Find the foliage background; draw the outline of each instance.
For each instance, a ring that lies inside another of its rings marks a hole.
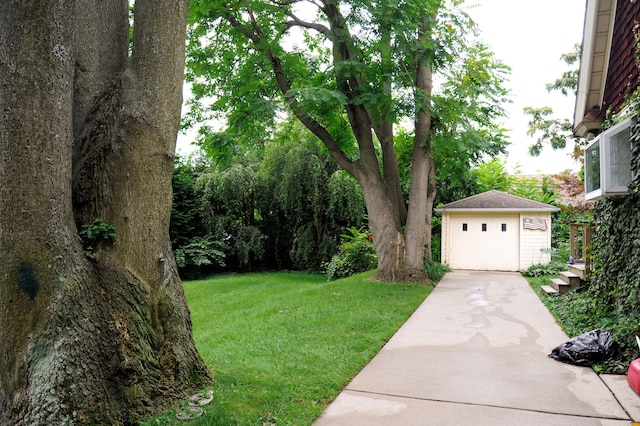
[[[345,235],[353,237],[352,230],[366,232],[367,220],[362,191],[353,178],[335,165],[322,145],[302,128],[283,126],[283,132],[275,135],[274,140],[252,150],[251,154],[232,155],[236,164],[228,164],[207,151],[204,155],[177,159],[174,174],[174,200],[171,227],[172,240],[182,275],[189,278],[224,271],[279,270],[289,269],[316,272],[328,272],[336,277],[362,270],[361,265],[371,265],[372,244],[361,246],[360,256],[353,257],[354,250],[341,250]],[[578,178],[566,173],[551,177],[540,178],[514,175],[508,172],[504,160],[494,157],[475,166],[470,163],[455,170],[443,166],[436,175],[441,184],[435,203],[442,204],[493,189],[559,206],[562,212],[554,214],[552,239],[553,257],[562,262],[568,261],[569,223],[592,219],[583,205],[562,204],[561,187],[570,194],[581,191]],[[433,261],[438,262],[440,258],[440,217],[436,214],[432,220]],[[425,267],[432,267],[425,258]]]

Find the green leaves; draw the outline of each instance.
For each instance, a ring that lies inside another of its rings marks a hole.
[[[497,132],[491,121],[505,115],[501,105],[507,98],[502,84],[509,70],[492,56],[488,50],[474,41],[475,28],[469,17],[452,3],[445,9],[443,1],[428,0],[371,2],[359,0],[333,3],[336,9],[321,9],[304,2],[284,3],[266,0],[232,4],[199,0],[192,3],[187,77],[192,83],[196,102],[192,102],[188,123],[223,117],[225,132],[231,132],[237,143],[267,139],[277,116],[283,113],[284,101],[275,79],[284,78],[289,86],[286,93],[296,100],[298,107],[325,128],[336,142],[345,139],[344,114],[349,105],[364,106],[374,120],[398,123],[405,119],[413,120],[415,111],[429,106],[415,104],[421,98],[415,96],[415,65],[425,54],[444,83],[431,100],[442,124],[446,123],[450,135],[459,134],[461,125],[467,136],[473,136],[472,128],[492,128],[476,132],[478,139],[499,135],[490,140],[502,142],[502,132]],[[416,37],[426,18],[433,20],[425,37]],[[283,68],[276,73],[267,55],[275,55]],[[201,145],[209,145],[203,133]]]
[[[550,92],[555,90],[560,91],[564,96],[575,95],[577,89],[579,69],[575,68],[564,72],[561,77],[553,82],[546,85],[547,92]],[[579,65],[581,50],[581,44],[575,44],[572,51],[561,55],[561,60],[569,66],[573,66],[575,63]]]
[[[328,183],[329,201],[329,210],[334,219],[341,223],[360,223],[363,218],[363,213],[365,210],[365,204],[363,194],[356,180],[351,176],[342,170],[337,170],[331,176]]]
[[[82,230],[79,234],[88,240],[94,241],[101,239],[108,240],[116,237],[115,230],[115,226],[110,224],[105,223],[101,218],[97,218],[90,224],[82,225]]]
[[[537,136],[537,140],[529,147],[529,154],[532,156],[539,156],[544,146],[548,144],[554,149],[565,149],[567,141],[574,140],[576,145],[576,151],[579,151],[580,140],[573,138],[573,129],[571,123],[568,119],[554,118],[551,107],[524,107],[524,114],[530,116],[528,126],[527,135],[531,137]],[[553,83],[547,84],[546,88],[549,92],[555,90],[559,91],[566,96],[575,93],[577,89],[578,73],[578,69],[571,69],[564,72],[560,79],[556,79]],[[576,44],[571,52],[563,54],[561,58],[567,65],[571,66],[580,61],[580,44]]]
[[[339,91],[328,89],[321,87],[304,87],[306,88],[292,89],[290,92],[300,104],[305,106],[310,109],[317,109],[323,111],[342,106],[348,102],[348,101],[345,95]]]
[[[636,260],[640,258],[640,217],[637,213],[640,202],[640,194],[634,193],[621,197],[611,197],[596,203],[594,207],[595,227],[595,232],[593,236],[593,266],[595,272],[592,281],[592,289],[600,304],[609,305],[620,316],[637,318],[640,325],[640,265]]]
[[[327,275],[330,281],[346,277],[375,268],[377,265],[377,258],[375,249],[371,235],[369,231],[363,228],[358,228],[354,226],[346,230],[350,233],[341,235],[342,243],[340,244],[339,253],[333,256],[330,262],[325,266]]]
[[[195,237],[191,239],[189,243],[175,250],[176,263],[179,267],[183,268],[190,265],[199,267],[201,266],[214,264],[221,267],[225,267],[225,260],[226,256],[224,252],[227,248],[225,243],[216,239],[211,235],[207,235],[203,237]]]
[[[549,107],[543,107],[539,108],[525,107],[524,112],[531,117],[529,123],[529,129],[526,131],[528,136],[538,135],[536,142],[529,147],[529,153],[533,156],[538,156],[546,143],[550,144],[553,149],[563,149],[566,145],[568,139],[572,139],[572,124],[566,119],[551,118],[554,111]]]
[[[91,223],[82,225],[82,229],[79,233],[83,242],[84,250],[86,256],[94,260],[98,259],[98,252],[97,254],[98,245],[102,242],[110,241],[116,237],[115,226],[104,222],[101,218],[97,218]]]
[[[471,175],[476,182],[478,192],[489,191],[494,189],[547,204],[555,204],[559,199],[559,191],[554,185],[550,185],[545,179],[541,180],[536,178],[515,175],[511,175],[507,172],[505,162],[497,157],[493,159],[482,163],[477,167],[471,170]]]

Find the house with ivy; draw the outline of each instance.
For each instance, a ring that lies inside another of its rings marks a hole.
[[[573,129],[574,135],[584,139],[584,169],[586,198],[593,201],[594,220],[590,248],[591,266],[592,270],[589,291],[593,293],[596,308],[613,310],[616,315],[636,324],[636,329],[640,329],[640,191],[640,47],[640,0],[587,0]]]

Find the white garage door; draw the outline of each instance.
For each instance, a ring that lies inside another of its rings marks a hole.
[[[465,214],[463,215],[451,215],[450,222],[449,266],[454,269],[482,270],[513,271],[519,270],[519,214]]]

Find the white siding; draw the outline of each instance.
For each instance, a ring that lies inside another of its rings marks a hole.
[[[441,263],[445,264],[450,266],[450,224],[450,214],[444,211],[442,215],[441,236]]]
[[[545,264],[549,263],[551,259],[551,255],[549,250],[551,246],[551,214],[547,212],[534,213],[536,212],[522,212],[520,216],[521,239],[520,246],[520,270],[523,270],[534,264]],[[523,218],[545,219],[547,227],[546,230],[539,230],[523,229]]]

